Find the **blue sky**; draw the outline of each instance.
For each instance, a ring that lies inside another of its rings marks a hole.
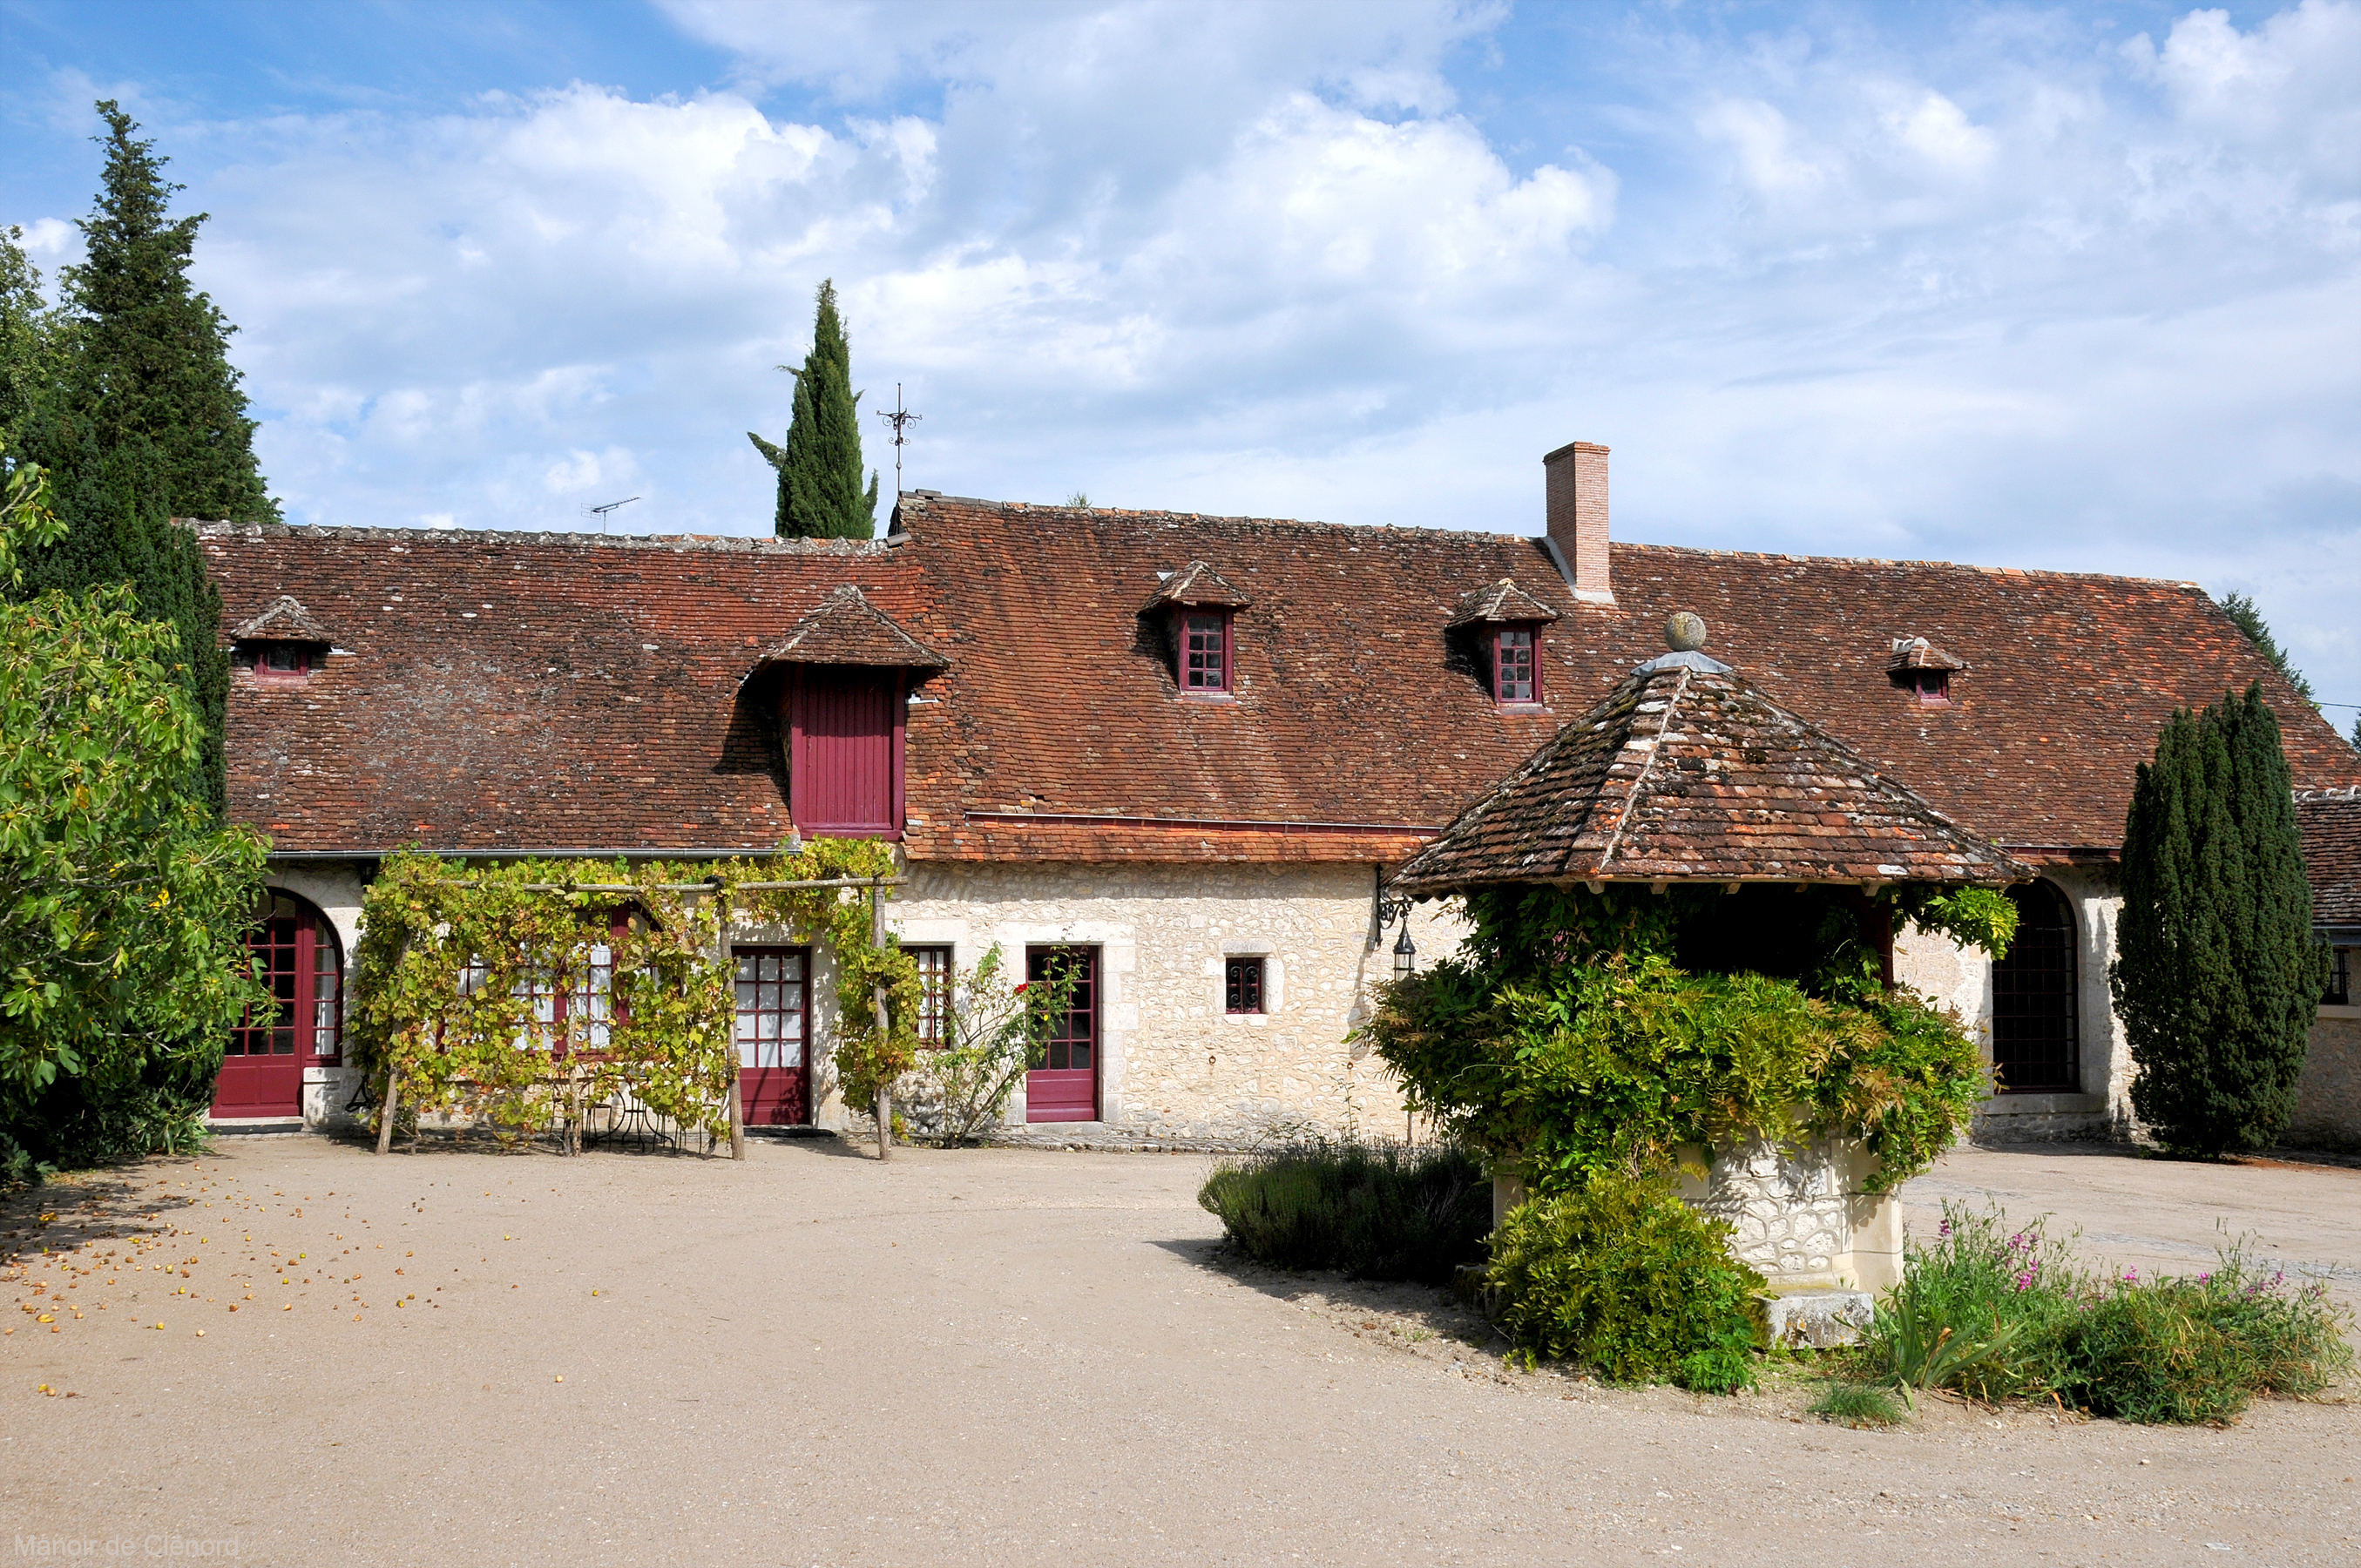
[[[621,520],[638,531],[763,532],[770,477],[742,433],[779,433],[818,279],[837,280],[871,408],[903,383],[919,412],[906,482],[961,494],[1403,524],[1538,531],[1543,451],[1577,437],[1611,444],[1619,536],[1718,547],[1911,557],[2156,575],[2253,593],[2327,699],[2361,703],[2361,16],[2354,0],[2259,6],[1363,4],[1231,6],[1133,0],[1020,5],[121,5],[0,0],[0,210],[46,270],[71,260],[98,170],[92,98],[123,98],[209,214],[197,274],[240,330],[267,476],[297,521],[568,528],[589,504],[642,495]]]

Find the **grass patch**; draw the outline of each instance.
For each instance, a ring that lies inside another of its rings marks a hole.
[[[2352,1318],[2316,1283],[2290,1286],[2282,1273],[2261,1271],[2233,1244],[2214,1268],[2191,1277],[2141,1278],[2134,1269],[2105,1277],[2079,1266],[2066,1244],[2046,1235],[2040,1223],[2013,1228],[1998,1208],[1981,1213],[1948,1204],[1937,1243],[1908,1251],[1904,1279],[1883,1299],[1854,1364],[1861,1377],[1903,1389],[1949,1388],[1983,1400],[2050,1399],[2103,1416],[2147,1423],[2226,1423],[2260,1394],[2307,1395],[2332,1385],[2351,1371],[2355,1354],[2345,1335]]]
[[[1290,1269],[1336,1269],[1356,1277],[1444,1284],[1462,1266],[1481,1260],[1490,1221],[1490,1186],[1472,1156],[1455,1147],[1315,1139],[1280,1146],[1222,1164],[1201,1189],[1199,1203],[1220,1219],[1230,1240],[1256,1261]]]
[[[1810,1412],[1851,1428],[1879,1427],[1898,1424],[1905,1414],[1893,1395],[1882,1387],[1838,1380],[1828,1385],[1818,1398],[1809,1407]]]

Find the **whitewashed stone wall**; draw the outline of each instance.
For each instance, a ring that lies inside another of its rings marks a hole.
[[[1686,1201],[1733,1225],[1730,1253],[1760,1273],[1773,1288],[1836,1288],[1877,1291],[1899,1281],[1902,1265],[1899,1207],[1892,1195],[1865,1191],[1864,1183],[1878,1169],[1875,1160],[1848,1140],[1822,1140],[1789,1149],[1768,1141],[1716,1152],[1706,1178],[1694,1172],[1705,1163],[1700,1150],[1684,1150],[1682,1194]]]
[[[2361,1150],[2361,1006],[2323,1006],[2310,1032],[2306,1061],[2298,1083],[2296,1109],[2283,1140],[2293,1146]]]
[[[1027,945],[1096,945],[1101,950],[1101,1123],[1149,1137],[1236,1139],[1298,1130],[1399,1136],[1406,1130],[1400,1089],[1363,1044],[1347,1045],[1346,1036],[1367,1018],[1373,983],[1391,977],[1393,928],[1372,948],[1373,870],[1366,865],[965,864],[917,862],[887,916],[905,943],[950,943],[957,966],[969,967],[996,942],[1008,963],[1022,964]],[[1266,1014],[1233,1016],[1224,1011],[1224,959],[1258,956],[1266,961]],[[1421,967],[1456,950],[1463,927],[1442,905],[1423,904],[1409,916]],[[824,1124],[843,1125],[845,1108],[833,1100],[820,1105]]]
[[[2134,1066],[2121,1022],[2114,1013],[2105,971],[2114,956],[2114,931],[2122,903],[2107,874],[2086,868],[2047,868],[2043,874],[2067,895],[2077,926],[2077,1005],[2081,1089],[2073,1093],[2019,1093],[1990,1096],[1975,1117],[1973,1135],[1996,1141],[2038,1141],[2123,1138],[2133,1129],[2128,1092]],[[1993,962],[1981,952],[1924,932],[1904,932],[1895,939],[1895,978],[1956,1009],[1973,1032],[1986,1062],[1992,1060]]]

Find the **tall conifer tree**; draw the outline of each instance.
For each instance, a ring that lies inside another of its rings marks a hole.
[[[2325,976],[2325,952],[2313,938],[2289,769],[2278,724],[2257,685],[2196,714],[2177,711],[2160,733],[2154,760],[2137,770],[2122,861],[2123,905],[2109,979],[2137,1069],[2131,1091],[2135,1112],[2168,1148],[2209,1156],[2265,1146],[2287,1123]]]
[[[209,740],[193,788],[217,811],[223,803],[223,722],[228,670],[218,642],[220,603],[193,536],[169,522],[173,516],[276,521],[280,515],[259,476],[240,375],[227,359],[226,338],[235,329],[186,276],[203,214],[172,219],[163,159],[115,101],[95,105],[107,128],[105,170],[93,213],[80,224],[87,249],[84,263],[64,269],[61,307],[49,327],[51,355],[9,459],[38,463],[50,470],[57,514],[69,529],[60,543],[27,557],[24,593],[130,583],[145,616],[176,625],[188,686],[204,719]]]
[[[749,438],[778,473],[774,532],[779,537],[868,538],[873,534],[880,480],[873,472],[864,491],[857,395],[850,386],[850,352],[830,279],[818,291],[813,345],[796,377],[790,423],[783,447],[750,432]]]

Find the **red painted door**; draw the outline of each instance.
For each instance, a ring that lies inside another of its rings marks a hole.
[[[741,1114],[748,1127],[802,1124],[810,1122],[807,1018],[809,950],[804,948],[745,947],[735,948],[736,1037],[740,1058]]]
[[[791,812],[799,830],[813,835],[898,837],[901,827],[900,757],[902,738],[902,690],[899,672],[856,669],[814,669],[805,672],[791,693]]]
[[[286,894],[272,894],[264,917],[244,938],[258,977],[272,994],[272,1004],[254,1009],[230,1034],[211,1113],[219,1119],[300,1115],[303,1069],[339,1059],[341,955],[331,926],[314,906]]]
[[[1083,947],[1028,948],[1027,981],[1037,984],[1062,972],[1071,985],[1065,1011],[1052,1025],[1044,1066],[1027,1074],[1027,1121],[1031,1122],[1072,1122],[1099,1120],[1098,1086],[1100,1049],[1099,948]]]

